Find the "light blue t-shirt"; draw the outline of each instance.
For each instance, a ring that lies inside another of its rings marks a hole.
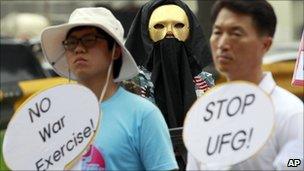
[[[131,93],[119,87],[115,94],[101,104],[103,115],[99,127],[99,131],[96,137],[94,144],[90,146],[90,150],[83,157],[83,169],[88,170],[170,170],[178,168],[175,158],[169,134],[168,128],[162,115],[158,108],[149,101],[141,97]]]

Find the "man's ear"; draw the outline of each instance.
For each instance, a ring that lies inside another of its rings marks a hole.
[[[263,46],[262,49],[263,47],[263,51],[264,53],[268,52],[272,44],[273,40],[273,38],[269,36],[265,36],[267,37],[264,37],[262,43],[263,41]]]
[[[115,50],[114,54],[113,59],[114,60],[118,59],[121,55],[122,53],[122,49],[117,43],[115,46]]]

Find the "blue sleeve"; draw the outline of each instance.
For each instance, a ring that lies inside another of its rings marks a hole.
[[[170,170],[178,168],[175,158],[171,141],[169,133],[168,128],[162,115],[160,111],[155,107],[155,109],[143,118],[143,119],[140,131],[140,149],[141,159],[146,170]]]

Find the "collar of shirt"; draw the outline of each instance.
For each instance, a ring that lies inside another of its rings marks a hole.
[[[276,86],[276,84],[271,73],[272,72],[264,72],[263,74],[263,78],[259,84],[259,87],[263,89],[267,94],[271,95]]]

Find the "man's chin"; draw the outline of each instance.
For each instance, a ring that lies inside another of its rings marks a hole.
[[[228,70],[226,67],[222,66],[217,66],[216,69],[220,74],[225,75],[227,74]]]
[[[87,78],[91,75],[87,72],[82,70],[77,70],[79,71],[75,71],[75,73],[74,73],[77,79],[80,80],[78,79],[82,80]]]

